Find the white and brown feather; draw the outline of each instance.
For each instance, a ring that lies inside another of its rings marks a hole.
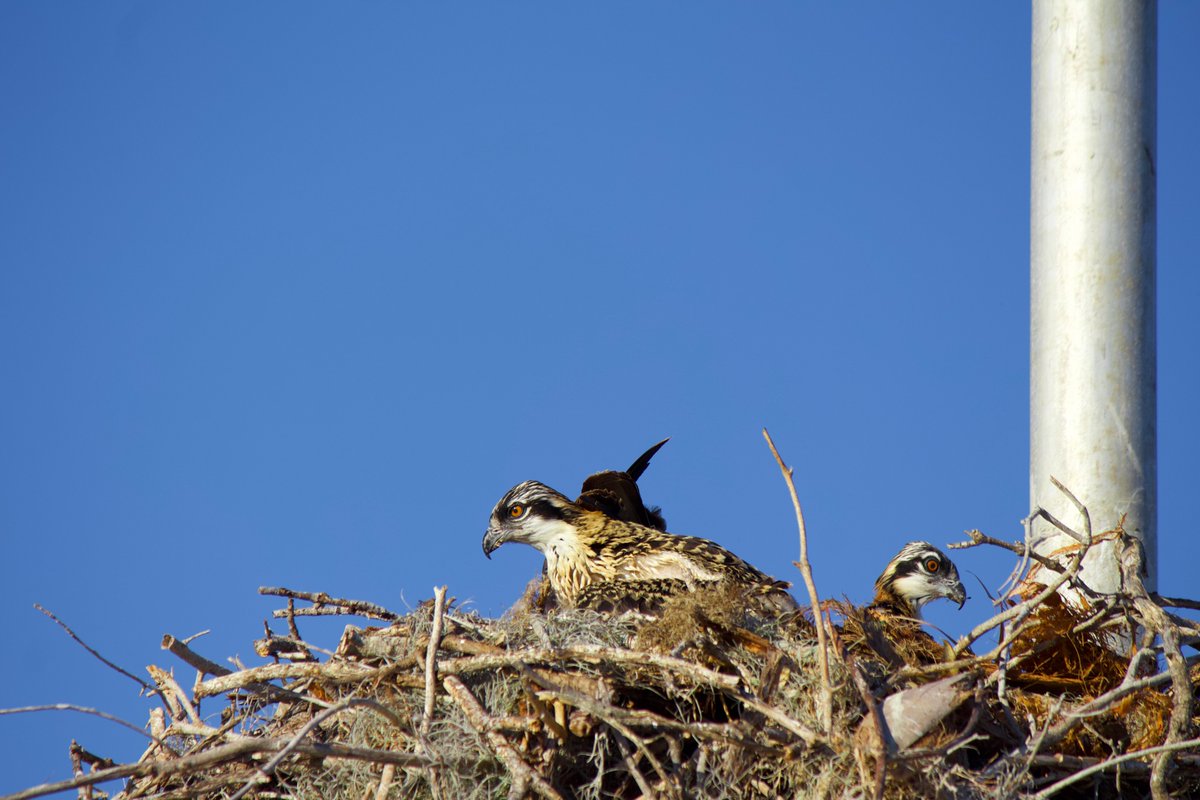
[[[506,541],[522,542],[538,548],[546,558],[547,577],[560,602],[567,607],[587,607],[605,610],[634,607],[649,611],[671,595],[725,583],[740,586],[762,601],[762,606],[782,611],[797,608],[787,589],[790,584],[771,578],[723,547],[707,539],[677,535],[632,522],[612,518],[603,513],[580,506],[554,490],[535,481],[527,481],[511,489],[495,507],[483,544],[486,555]]]
[[[916,541],[907,543],[885,568],[875,582],[875,596],[869,608],[894,615],[920,619],[922,609],[928,602],[940,598],[946,598],[963,605],[967,596],[954,564],[941,550],[927,542]]]

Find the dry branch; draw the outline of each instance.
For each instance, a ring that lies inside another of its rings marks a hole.
[[[260,587],[258,591],[260,595],[267,595],[285,597],[292,601],[299,599],[314,603],[313,607],[306,609],[284,609],[273,612],[274,618],[286,618],[290,616],[306,616],[335,615],[358,616],[392,622],[400,618],[400,615],[376,604],[366,601],[335,598],[323,592],[303,592],[280,587]]]
[[[818,655],[821,678],[821,708],[823,728],[827,736],[832,731],[832,692],[829,667],[829,651],[827,641],[826,621],[821,609],[821,604],[815,585],[808,557],[807,538],[803,514],[793,480],[793,470],[786,466],[768,432],[764,427],[763,434],[786,482],[793,505],[799,530],[800,552],[799,561],[794,562],[800,571],[807,590],[814,618],[818,649]]]
[[[146,761],[99,770],[68,781],[44,784],[1,797],[0,800],[23,800],[123,778],[138,777],[163,777],[197,772],[216,766],[238,761],[253,756],[276,753],[292,744],[288,739],[240,739],[199,753],[168,761],[152,762]],[[423,767],[431,765],[427,758],[411,754],[355,747],[332,743],[300,743],[292,746],[292,753],[320,758],[349,759],[407,767]]]
[[[543,778],[526,763],[503,735],[495,730],[491,719],[468,688],[456,676],[448,676],[442,681],[445,688],[459,706],[474,729],[488,741],[498,757],[509,770],[513,777],[515,786],[519,786],[522,791],[517,796],[522,796],[526,787],[532,787],[535,793],[547,800],[563,800],[562,796]]]

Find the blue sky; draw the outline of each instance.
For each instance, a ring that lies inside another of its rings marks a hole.
[[[255,594],[259,585],[283,585],[407,607],[442,585],[489,616],[504,611],[541,564],[532,548],[506,547],[486,561],[479,545],[491,507],[511,485],[532,477],[572,494],[592,470],[624,467],[649,444],[671,435],[641,483],[675,531],[716,539],[775,576],[795,579],[796,536],[788,494],[759,432],[765,424],[796,472],[820,592],[864,601],[880,568],[906,540],[954,541],[966,527],[1013,539],[1027,510],[1029,9],[1026,4],[578,3],[573,4],[13,2],[0,3],[0,366],[0,527],[5,547],[0,708],[70,701],[143,723],[151,704],[31,607],[43,603],[110,659],[141,675],[149,662],[193,674],[157,647],[161,636],[212,631],[194,645],[209,657],[258,663],[249,645],[276,604]],[[1160,590],[1195,596],[1200,545],[1191,532],[1199,446],[1200,142],[1200,5],[1160,5],[1159,140],[1159,362]],[[88,716],[0,716],[6,761],[0,792],[69,776],[68,742],[117,759],[135,758],[143,744],[133,733]],[[957,634],[989,614],[982,590],[969,574],[966,610],[930,609],[936,623]],[[958,554],[959,569],[996,586],[1011,564],[993,553]],[[332,647],[343,621],[302,624],[308,639]]]

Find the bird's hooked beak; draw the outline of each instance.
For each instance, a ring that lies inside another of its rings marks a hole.
[[[492,524],[487,530],[482,541],[483,551],[486,557],[490,559],[491,553],[506,541],[505,532]]]
[[[959,580],[946,596],[958,604],[959,609],[962,609],[967,598],[964,586]]]

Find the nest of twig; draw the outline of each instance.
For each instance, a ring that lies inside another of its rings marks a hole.
[[[11,796],[24,798],[72,787],[84,793],[105,780],[127,778],[121,798],[522,798],[948,798],[1194,796],[1200,792],[1200,740],[1195,739],[1197,666],[1180,649],[1200,636],[1200,626],[1166,609],[1200,604],[1148,595],[1140,581],[1140,548],[1119,529],[1095,537],[1112,539],[1122,560],[1124,589],[1116,595],[1094,596],[1078,579],[1079,566],[1093,541],[1085,511],[1078,547],[1052,561],[1039,557],[1040,573],[997,602],[1002,612],[955,643],[938,642],[912,620],[876,618],[846,603],[825,602],[822,615],[765,620],[750,617],[736,591],[715,590],[678,599],[654,620],[548,609],[527,601],[499,620],[461,611],[439,588],[433,600],[402,616],[370,603],[273,588],[259,590],[288,600],[275,614],[288,628],[255,643],[264,665],[236,670],[221,667],[169,635],[162,645],[196,671],[189,691],[166,669],[150,667],[158,702],[150,717],[151,744],[135,764],[107,763],[72,743],[76,778]],[[298,618],[332,614],[366,616],[379,626],[349,626],[331,652],[302,639]],[[1001,544],[1029,559],[1022,544],[1004,544],[973,531],[966,545]],[[1078,602],[1063,602],[1062,589],[1076,589]],[[996,643],[988,652],[973,654],[988,637]]]

